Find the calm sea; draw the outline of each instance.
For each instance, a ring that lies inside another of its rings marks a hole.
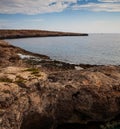
[[[6,40],[9,42],[13,45],[18,46],[32,52],[43,54],[50,56],[53,59],[71,63],[78,64],[93,64],[106,65],[110,64],[115,65],[120,65],[120,34],[89,34],[89,36],[69,37],[52,37],[32,38],[14,39]]]

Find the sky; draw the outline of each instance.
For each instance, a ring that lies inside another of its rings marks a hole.
[[[0,0],[0,29],[34,29],[58,31],[72,32],[91,33],[120,33],[120,0]]]

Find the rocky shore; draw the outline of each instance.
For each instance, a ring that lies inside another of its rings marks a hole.
[[[120,129],[120,66],[102,66],[80,65],[73,65],[62,62],[52,60],[48,57],[44,55],[41,55],[29,52],[17,47],[13,46],[6,42],[1,40],[0,43],[0,129],[69,129]]]
[[[88,34],[82,33],[77,33],[63,32],[48,31],[40,30],[0,30],[0,39],[9,39],[13,38],[11,39],[17,38],[21,38],[36,37],[48,37],[63,36],[88,36]]]

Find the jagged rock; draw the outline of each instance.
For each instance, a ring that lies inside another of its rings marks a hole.
[[[37,70],[33,69],[12,67],[8,67],[4,69],[0,69],[1,73],[0,74],[0,89],[0,129],[46,129],[55,128],[56,125],[66,123],[86,123],[90,121],[105,121],[117,118],[119,119],[120,113],[120,66],[98,66],[100,67],[95,67],[84,70],[74,70],[63,72],[49,73],[51,74],[45,73],[38,69]],[[2,79],[3,75],[6,75],[7,80]],[[14,74],[13,78],[9,77]],[[23,81],[19,80],[22,78]]]

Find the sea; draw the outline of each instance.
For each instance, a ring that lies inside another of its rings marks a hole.
[[[82,64],[101,65],[120,65],[120,34],[90,34],[87,36],[72,36],[52,37],[41,37],[29,38],[11,39],[7,39],[6,41],[15,46],[17,46],[27,50],[33,52],[46,55],[50,57],[51,59],[56,60],[57,60],[73,64]]]

